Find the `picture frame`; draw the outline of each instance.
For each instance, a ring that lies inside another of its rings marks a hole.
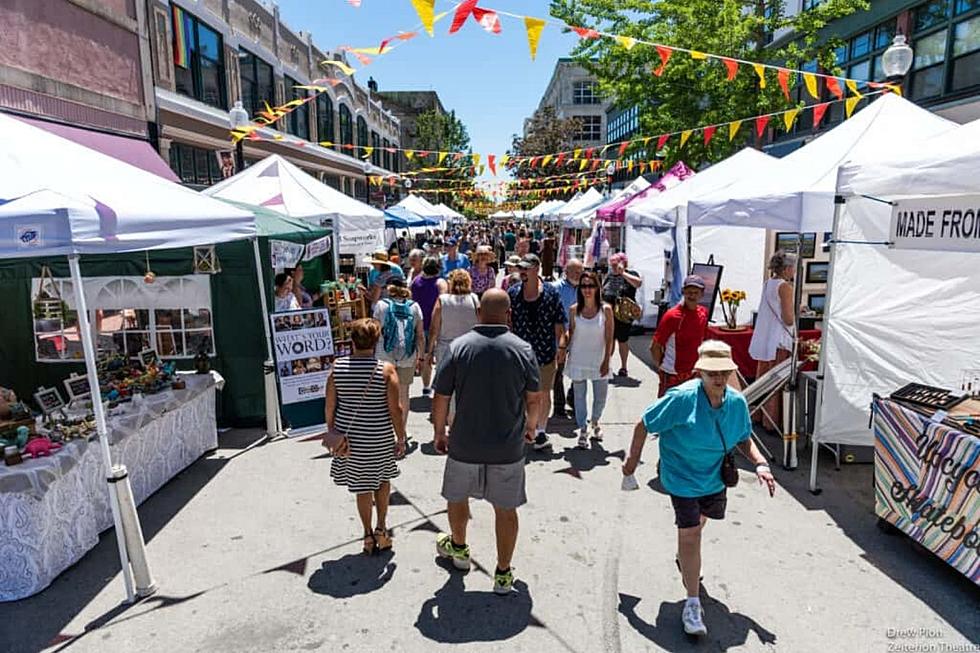
[[[715,303],[720,291],[722,274],[724,266],[706,263],[694,263],[691,267],[691,274],[699,276],[705,281],[705,290],[702,298],[699,302],[699,305],[703,306],[707,309],[709,320],[713,314]]]
[[[776,250],[781,250],[787,253],[796,254],[798,249],[799,232],[776,232]],[[799,253],[801,259],[811,259],[815,257],[816,245],[816,232],[804,232],[802,235],[802,246]]]
[[[56,388],[40,388],[33,395],[34,399],[44,415],[48,416],[55,412],[64,410],[65,402]]]
[[[74,400],[89,398],[91,394],[88,375],[80,375],[73,372],[68,378],[63,381],[63,385],[66,391],[69,403],[76,401]]]
[[[150,365],[159,366],[160,362],[159,356],[155,350],[151,348],[147,348],[140,351],[137,356],[140,363],[144,369],[147,369]]]
[[[805,284],[827,284],[829,268],[829,262],[817,261],[807,261],[806,266]]]
[[[819,315],[823,315],[824,313],[826,301],[826,294],[822,293],[810,293],[807,298],[807,305],[810,310]]]

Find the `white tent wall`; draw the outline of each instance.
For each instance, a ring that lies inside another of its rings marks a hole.
[[[823,337],[824,377],[821,406],[814,437],[815,441],[873,446],[873,433],[868,429],[869,409],[872,393],[887,395],[910,381],[920,382],[940,387],[959,388],[964,368],[975,368],[980,355],[980,254],[889,249],[886,245],[869,245],[844,242],[834,245],[832,277],[830,281],[828,312]],[[849,197],[840,214],[835,239],[844,241],[887,242],[891,206],[862,197]]]
[[[747,296],[739,308],[739,322],[748,322],[753,311],[758,311],[766,275],[766,229],[751,227],[710,226],[692,228],[691,256],[694,263],[706,263],[713,254],[715,264],[724,266],[720,287],[746,291]],[[720,297],[716,302],[711,321],[724,323]]]
[[[658,311],[656,304],[652,303],[656,292],[661,288],[664,279],[665,265],[673,248],[673,240],[672,229],[658,230],[652,227],[638,226],[626,224],[626,252],[631,268],[639,272],[643,280],[643,284],[637,291],[636,302],[643,308],[643,313],[638,323],[645,328],[652,328],[656,326]]]

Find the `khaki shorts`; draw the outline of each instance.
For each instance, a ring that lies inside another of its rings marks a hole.
[[[525,463],[524,459],[508,464],[484,464],[466,463],[447,457],[441,494],[449,503],[460,503],[470,498],[484,499],[498,509],[514,509],[526,503],[525,482]]]
[[[556,361],[552,361],[551,363],[539,367],[540,383],[539,392],[551,392],[554,386],[557,366]]]

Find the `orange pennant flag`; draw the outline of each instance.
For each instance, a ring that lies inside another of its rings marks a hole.
[[[753,67],[755,70],[759,79],[759,87],[762,89],[766,88],[765,66],[761,64],[753,64]]]
[[[735,77],[737,73],[738,69],[738,62],[732,59],[728,58],[722,58],[722,61],[725,66],[727,70],[727,81],[732,81]]]
[[[631,141],[625,141],[620,144],[618,151],[618,155],[620,158],[623,157],[626,151],[631,143]]]
[[[426,31],[430,36],[434,36],[434,32],[433,28],[434,22],[434,10],[435,0],[411,0],[412,3]]]
[[[587,39],[595,39],[599,38],[600,34],[596,30],[589,28],[585,28],[572,26],[571,29],[577,33],[580,38]]]
[[[778,81],[785,97],[787,101],[791,100],[788,86],[790,70],[780,68],[777,73]]]
[[[532,60],[536,58],[539,41],[546,23],[542,19],[525,16],[524,23],[526,28],[529,47]]]
[[[661,60],[661,64],[657,69],[653,71],[654,75],[659,77],[663,75],[666,66],[672,55],[673,51],[672,49],[665,46],[657,45],[656,49]]]
[[[840,100],[844,98],[844,94],[843,90],[840,85],[839,80],[835,77],[826,77],[825,82],[827,89],[835,96]]]

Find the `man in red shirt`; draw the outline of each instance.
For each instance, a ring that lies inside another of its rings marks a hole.
[[[692,378],[694,365],[698,359],[698,349],[706,337],[708,322],[707,309],[699,304],[704,294],[705,282],[699,275],[689,275],[683,282],[683,301],[665,312],[658,325],[651,344],[651,354],[660,378],[659,396],[663,396],[666,390]]]

